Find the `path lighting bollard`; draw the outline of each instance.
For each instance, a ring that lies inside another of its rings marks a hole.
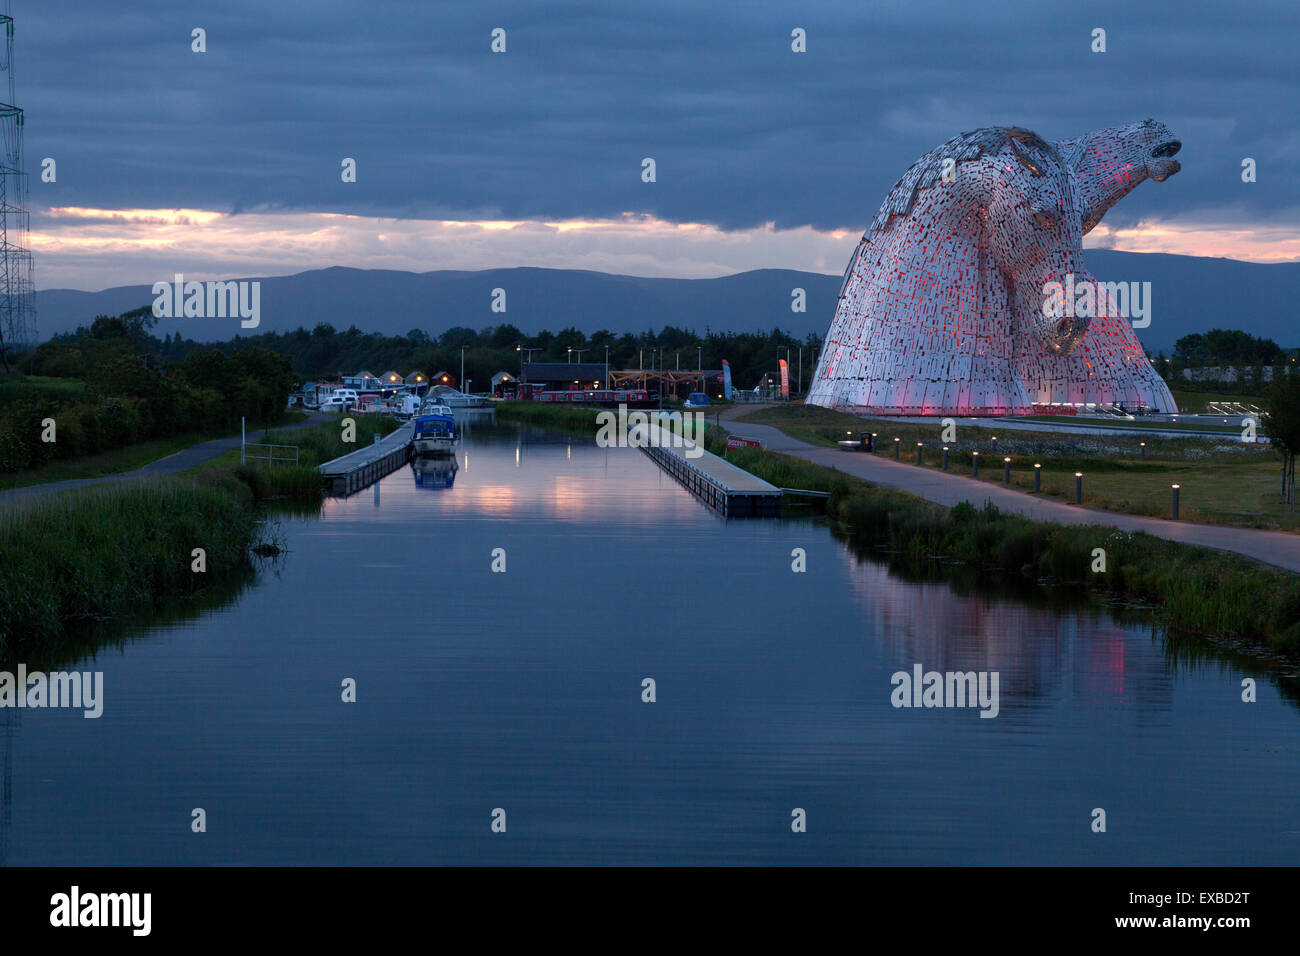
[[[978,477],[979,455],[979,451],[972,451],[972,477]]]
[[[1179,508],[1180,484],[1172,484],[1172,520],[1179,520]]]
[[[1140,442],[1140,452],[1141,460],[1145,461],[1145,442]]]
[[[1034,469],[1034,493],[1040,493],[1041,489],[1041,464],[1035,462]]]
[[[1076,505],[1082,505],[1082,497],[1083,477],[1081,472],[1075,472],[1076,482]]]
[[[916,464],[921,466],[922,462],[922,457],[923,443],[918,442],[916,446]]]
[[[899,437],[895,437],[894,442],[894,458],[897,462],[899,459],[901,444],[901,440]]]
[[[946,472],[948,470],[949,446],[943,446],[942,470]]]
[[[1004,457],[1004,483],[1008,485],[1011,483],[1011,459],[1008,457]]]

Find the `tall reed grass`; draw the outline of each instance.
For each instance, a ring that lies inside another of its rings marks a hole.
[[[0,509],[0,651],[11,651],[25,644],[59,641],[81,626],[152,605],[160,594],[172,597],[196,594],[209,582],[250,566],[249,550],[258,534],[259,516],[230,480],[216,476],[205,482],[175,478],[110,484],[45,497]],[[206,556],[206,572],[192,571],[195,548],[202,548]]]

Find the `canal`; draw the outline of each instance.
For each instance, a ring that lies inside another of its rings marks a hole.
[[[1244,669],[1216,652],[1174,655],[1153,628],[1089,607],[1060,611],[935,583],[909,583],[853,551],[815,520],[721,521],[636,449],[598,449],[592,441],[497,425],[471,429],[452,473],[404,467],[353,498],[327,500],[319,517],[281,518],[286,554],[229,605],[107,645],[75,666],[104,672],[103,716],[95,721],[74,710],[0,710],[4,781],[0,861],[12,865],[761,863],[900,864],[1295,864],[1300,858],[1300,712],[1271,673]],[[997,717],[973,707],[893,707],[893,674],[922,671],[998,673]],[[1242,702],[1242,678],[1257,679],[1257,702]],[[203,808],[207,831],[192,831],[193,810]],[[1106,832],[1093,832],[1096,808],[1105,810]],[[494,810],[504,810],[505,832],[493,832]],[[355,681],[355,703],[342,700],[346,680]],[[799,808],[807,832],[791,830]]]

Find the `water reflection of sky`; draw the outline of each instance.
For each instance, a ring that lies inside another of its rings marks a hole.
[[[1240,703],[1240,673],[1229,664],[1172,665],[1150,632],[1089,610],[1060,614],[1007,599],[960,595],[946,585],[905,583],[877,563],[861,562],[823,527],[804,521],[720,521],[635,449],[596,449],[592,440],[478,428],[463,442],[451,488],[418,487],[408,467],[349,499],[327,501],[321,518],[286,521],[287,559],[235,602],[184,624],[154,629],[82,666],[105,671],[105,717],[91,722],[69,712],[0,711],[7,787],[0,846],[8,863],[412,863],[613,862],[966,863],[1294,863],[1300,854],[1294,802],[1300,778],[1297,710],[1264,678],[1256,705]],[[893,709],[890,676],[919,662],[926,670],[999,671],[1001,715],[988,721],[975,710]],[[492,836],[491,808],[508,809],[509,837]],[[1109,833],[1091,833],[1089,812],[1100,805],[1109,813]],[[190,809],[208,810],[209,833],[189,833]],[[808,833],[790,833],[791,808],[808,810]],[[339,702],[342,677],[357,679],[358,703]],[[791,573],[791,549],[805,548],[808,572]],[[641,703],[641,680],[657,680],[657,703]],[[507,573],[490,570],[495,548],[507,552]]]

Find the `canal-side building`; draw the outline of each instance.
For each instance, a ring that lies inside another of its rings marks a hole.
[[[491,391],[494,396],[501,397],[512,397],[517,393],[518,378],[505,371],[500,371],[491,378]]]
[[[523,364],[520,381],[534,385],[540,385],[549,390],[576,390],[606,387],[606,366],[604,362],[560,363],[549,363],[527,362]]]
[[[347,375],[341,376],[342,386],[354,389],[376,391],[381,388],[381,380],[368,370],[362,370],[353,375]]]

